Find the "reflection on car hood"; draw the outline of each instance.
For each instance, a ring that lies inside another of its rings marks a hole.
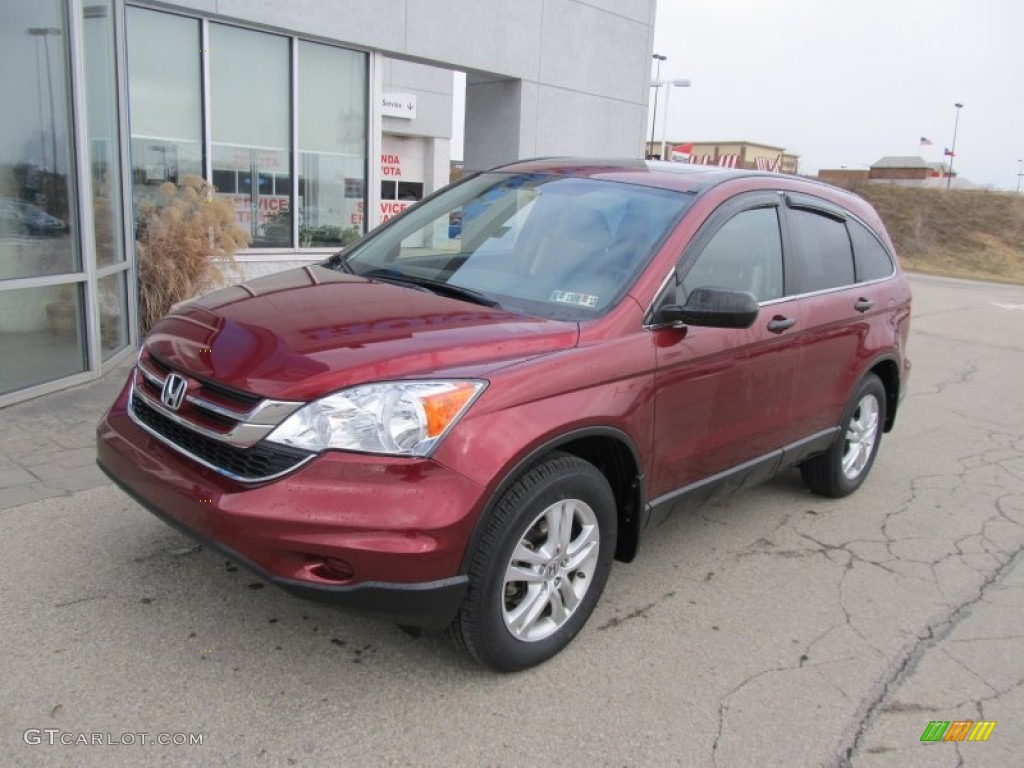
[[[433,374],[479,376],[515,361],[574,346],[578,338],[577,324],[531,317],[460,301],[409,288],[342,274],[317,265],[280,273],[224,289],[178,308],[155,326],[146,343],[151,352],[173,367],[232,388],[278,399],[308,400],[341,388],[370,381],[428,376]]]

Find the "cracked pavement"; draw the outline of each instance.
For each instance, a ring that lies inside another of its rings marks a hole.
[[[1020,763],[1024,736],[1024,312],[997,305],[1024,305],[1024,288],[911,276],[915,305],[909,352],[914,365],[909,394],[864,487],[844,500],[821,499],[803,490],[796,472],[669,521],[649,535],[636,563],[615,565],[605,593],[588,625],[567,650],[543,667],[498,677],[465,661],[435,635],[411,636],[386,623],[353,616],[291,598],[175,533],[107,484],[0,510],[6,535],[0,542],[0,635],[6,652],[0,666],[0,765],[303,765],[818,766],[1006,766]],[[29,727],[73,733],[203,732],[203,746],[27,746],[22,735]],[[929,720],[997,720],[988,742],[919,742]],[[4,410],[0,435],[13,424],[24,441],[25,418],[61,406],[56,396]]]

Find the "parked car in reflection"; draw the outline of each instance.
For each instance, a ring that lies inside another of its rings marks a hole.
[[[37,206],[26,201],[12,198],[0,198],[0,233],[9,234],[26,234],[34,236],[49,236],[63,234],[68,228],[66,222],[48,213]]]
[[[518,163],[470,176],[414,206],[322,264],[286,271],[222,290],[179,307],[154,327],[123,390],[98,429],[98,463],[118,484],[157,515],[290,591],[391,617],[400,624],[446,629],[456,644],[482,663],[506,672],[539,664],[561,650],[584,627],[616,560],[631,561],[658,521],[796,467],[808,488],[830,498],[851,494],[865,481],[906,389],[910,293],[880,218],[864,200],[848,192],[798,177],[671,163],[620,163],[551,159]]]

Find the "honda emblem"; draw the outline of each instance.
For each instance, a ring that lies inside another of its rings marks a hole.
[[[180,407],[184,399],[187,388],[187,383],[185,379],[178,374],[172,373],[168,375],[163,384],[160,398],[162,403],[172,410],[177,411]]]

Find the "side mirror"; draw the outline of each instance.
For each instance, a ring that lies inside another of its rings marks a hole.
[[[665,305],[658,312],[659,321],[667,323],[684,323],[690,325],[723,328],[749,328],[756,320],[759,310],[757,299],[751,293],[717,288],[702,287],[692,291],[684,305]]]

